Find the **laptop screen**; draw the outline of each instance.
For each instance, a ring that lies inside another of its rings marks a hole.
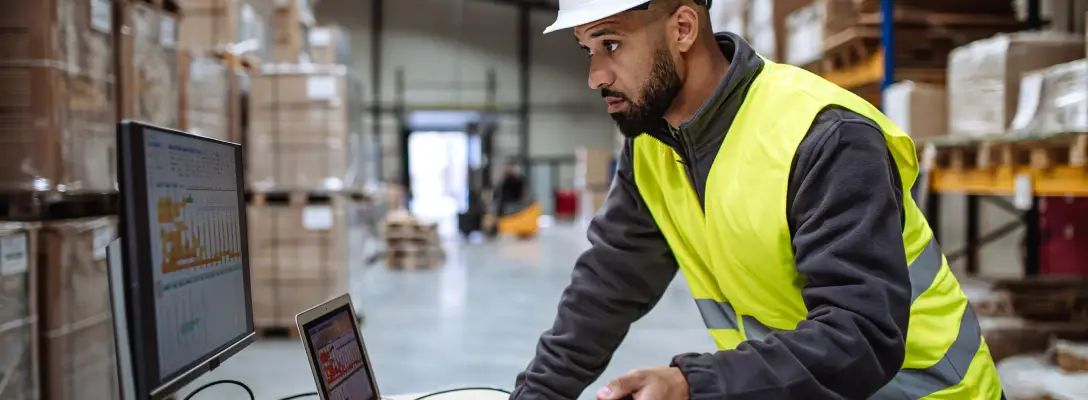
[[[311,352],[319,367],[320,380],[325,397],[331,400],[379,400],[372,385],[371,369],[365,357],[353,314],[348,306],[344,306],[308,323],[303,327],[308,345],[307,349]]]

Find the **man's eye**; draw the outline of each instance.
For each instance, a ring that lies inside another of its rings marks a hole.
[[[615,52],[618,48],[619,43],[614,41],[608,41],[604,43],[605,48],[610,52]]]

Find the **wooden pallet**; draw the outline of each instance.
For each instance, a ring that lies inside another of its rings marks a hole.
[[[43,221],[115,215],[119,212],[118,193],[87,193],[83,194],[56,192],[8,192],[0,194],[0,219],[11,221]]]
[[[399,249],[392,249],[386,254],[387,268],[395,270],[416,270],[420,269],[431,270],[435,269],[443,263],[444,259],[444,255],[439,252],[429,251],[407,251]]]
[[[271,205],[275,206],[296,205],[327,205],[332,203],[339,194],[335,192],[290,191],[276,191],[272,192],[251,192],[246,194],[246,203],[258,206]]]
[[[974,169],[988,171],[998,167],[1007,167],[1015,169],[1021,167],[1043,170],[1060,165],[1066,165],[1076,167],[1088,167],[1088,133],[1079,132],[1036,135],[1031,134],[1009,135],[998,135],[962,138],[958,137],[948,137],[932,138],[921,141],[920,149],[924,149],[926,144],[932,144],[936,152],[934,161],[935,166],[953,170]]]
[[[1032,279],[1000,281],[995,285],[995,289],[1008,291],[1011,297],[1013,309],[1018,316],[1032,321],[1088,323],[1088,279],[1068,277],[1041,277]],[[1088,325],[1085,325],[1085,331],[1088,332]]]

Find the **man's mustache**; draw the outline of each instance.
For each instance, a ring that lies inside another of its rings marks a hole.
[[[601,88],[601,98],[609,97],[613,97],[621,99],[625,101],[630,102],[630,100],[623,94],[619,92],[611,90],[607,88]]]

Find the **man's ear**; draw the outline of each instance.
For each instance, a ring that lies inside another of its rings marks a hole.
[[[676,11],[674,15],[674,20],[677,37],[675,39],[678,51],[682,53],[689,51],[694,46],[700,32],[700,17],[698,12],[690,6],[686,5],[681,5]]]

